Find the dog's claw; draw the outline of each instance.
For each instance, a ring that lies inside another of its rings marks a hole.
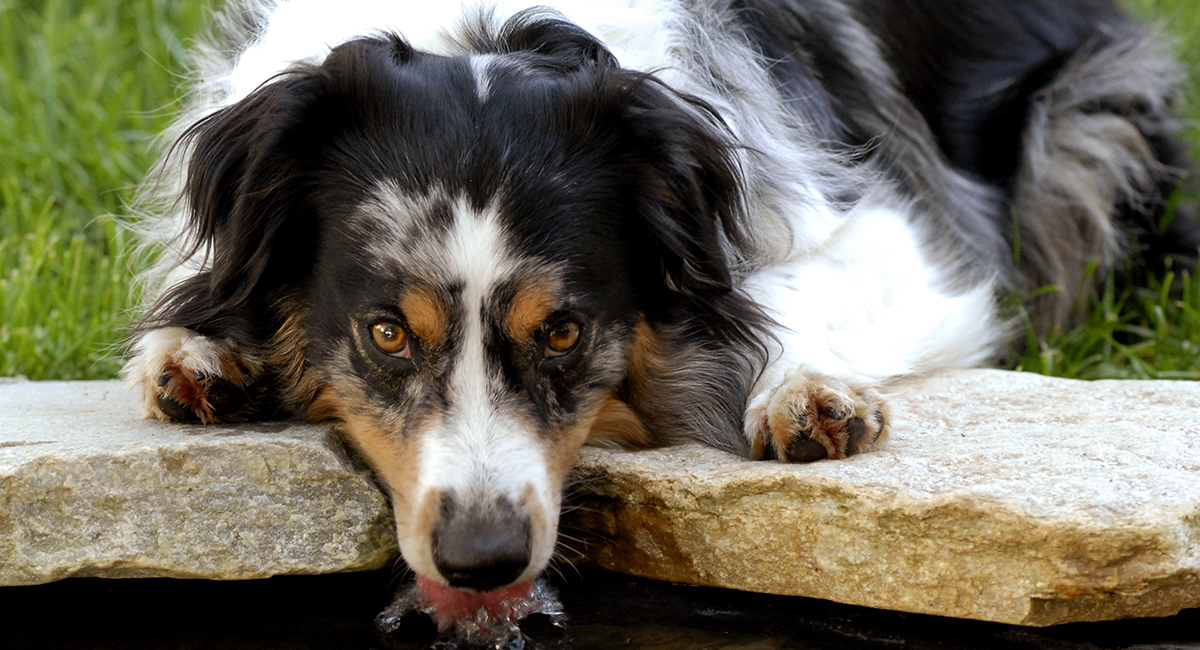
[[[867,429],[865,421],[862,418],[854,417],[848,420],[845,427],[847,435],[847,448],[853,450],[857,450],[861,444],[862,440],[866,437]]]

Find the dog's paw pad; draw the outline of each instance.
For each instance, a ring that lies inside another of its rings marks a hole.
[[[189,330],[178,328],[165,328],[147,333],[136,345],[137,354],[125,368],[131,385],[142,391],[148,416],[170,421],[190,423],[232,422],[248,420],[252,412],[252,400],[248,387],[261,366],[252,357],[239,353],[231,343],[214,341]]]
[[[816,373],[800,371],[794,373],[766,397],[762,404],[751,408],[747,418],[747,433],[751,441],[754,457],[792,462],[809,462],[825,459],[839,459],[882,446],[887,435],[886,403],[874,388],[856,385]]]

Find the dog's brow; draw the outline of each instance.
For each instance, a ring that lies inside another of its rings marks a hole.
[[[553,309],[555,302],[555,292],[552,283],[544,279],[531,279],[522,283],[518,288],[509,308],[506,322],[507,332],[514,341],[521,343],[531,338]]]
[[[448,307],[432,288],[422,284],[418,284],[405,290],[400,301],[400,307],[413,333],[425,343],[436,344],[444,340],[450,326],[450,319]]]

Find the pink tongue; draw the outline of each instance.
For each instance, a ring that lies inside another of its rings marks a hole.
[[[489,620],[520,618],[521,606],[528,603],[534,586],[533,580],[490,592],[469,592],[442,585],[421,575],[417,574],[417,585],[426,600],[434,610],[434,617],[440,630],[446,630],[460,621],[477,618],[481,609]]]

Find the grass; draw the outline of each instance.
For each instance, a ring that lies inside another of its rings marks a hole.
[[[1187,272],[1168,269],[1162,276],[1148,278],[1140,284],[1106,277],[1099,295],[1089,299],[1085,321],[1070,330],[1050,332],[1039,339],[1027,328],[1023,356],[1010,355],[1010,368],[1050,375],[1088,379],[1183,379],[1200,380],[1200,280]],[[1193,157],[1200,161],[1200,14],[1194,0],[1128,0],[1123,4],[1137,17],[1160,22],[1179,42],[1177,52],[1193,85],[1183,108],[1187,121],[1183,134],[1192,144]],[[1180,193],[1173,201],[1198,202],[1200,196]],[[1012,303],[1020,312],[1019,298]]]
[[[1162,277],[1150,277],[1142,286],[1120,281],[1114,276],[1106,277],[1098,296],[1091,300],[1085,321],[1068,331],[1056,331],[1039,338],[1027,326],[1024,354],[1012,357],[1010,368],[1055,376],[1088,379],[1177,379],[1200,380],[1200,282],[1185,271],[1178,276],[1168,270]]]
[[[208,20],[207,3],[197,0],[141,0],[137,2],[101,2],[97,0],[0,0],[0,376],[21,375],[36,379],[86,379],[115,377],[120,364],[115,354],[130,316],[128,243],[110,215],[122,213],[133,188],[151,164],[151,138],[165,126],[183,83],[181,56],[188,42]],[[1182,274],[1150,279],[1143,287],[1108,281],[1081,327],[1032,340],[1013,367],[1070,377],[1162,377],[1200,379],[1200,280]],[[1193,78],[1200,81],[1200,15],[1193,0],[1126,0],[1135,15],[1161,20],[1182,41],[1181,55]],[[1200,143],[1199,119],[1187,130],[1190,141]],[[1193,98],[1189,115],[1200,118],[1200,103]]]
[[[151,163],[150,138],[163,128],[181,83],[176,76],[185,41],[206,16],[200,3],[169,0],[141,0],[127,3],[72,0],[0,0],[0,374],[65,379],[115,377],[120,362],[109,351],[119,344],[128,318],[130,276],[124,235],[108,215],[120,214],[131,189]]]

